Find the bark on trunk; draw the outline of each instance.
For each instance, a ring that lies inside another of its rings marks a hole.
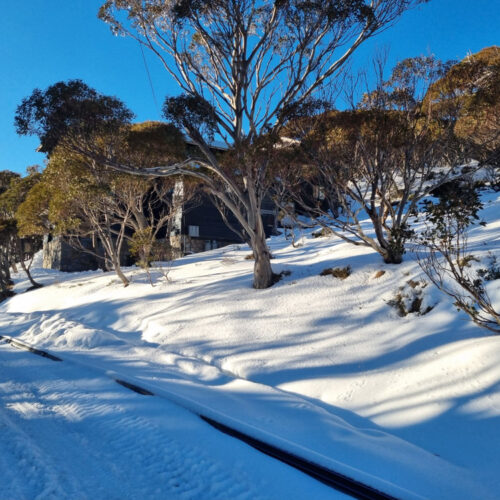
[[[400,251],[396,251],[386,250],[384,254],[383,255],[384,262],[388,264],[398,264],[402,263],[403,259],[403,255]]]
[[[3,255],[2,249],[0,249],[0,301],[15,294],[11,290],[12,286],[12,282],[10,274],[10,264],[7,258]]]
[[[256,289],[263,289],[271,287],[274,283],[274,277],[270,261],[270,254],[265,239],[265,234],[260,237],[256,237],[252,242],[252,246],[254,258],[254,274],[253,287]]]
[[[130,284],[130,282],[124,274],[121,269],[120,262],[119,264],[119,259],[113,258],[113,266],[114,270],[122,282],[125,288],[126,287]]]

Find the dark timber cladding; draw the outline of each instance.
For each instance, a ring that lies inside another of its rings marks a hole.
[[[209,240],[215,240],[230,243],[238,243],[242,242],[238,235],[229,228],[224,222],[217,208],[208,197],[204,197],[201,204],[196,205],[192,207],[187,206],[184,211],[182,229],[182,234],[190,236],[189,226],[194,226],[199,228],[199,232],[197,238]],[[262,215],[266,233],[266,236],[270,236],[274,228],[274,213],[275,207],[271,200],[265,200],[262,207]],[[241,227],[232,213],[227,212],[226,216],[229,223],[240,231]]]

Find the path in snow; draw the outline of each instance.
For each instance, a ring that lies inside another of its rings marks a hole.
[[[0,344],[0,456],[1,498],[7,500],[64,498],[79,499],[183,499],[346,498],[304,475],[214,430],[195,416],[160,398],[140,396],[121,387],[97,372],[70,364],[58,363]]]

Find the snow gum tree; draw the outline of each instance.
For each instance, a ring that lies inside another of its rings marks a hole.
[[[446,66],[431,58],[421,57],[402,61],[396,66],[390,79],[384,81],[380,74],[378,88],[363,95],[360,101],[347,111],[331,111],[295,124],[290,130],[300,141],[302,167],[298,170],[290,169],[283,177],[288,183],[292,199],[304,210],[321,222],[328,221],[334,233],[346,241],[371,247],[380,254],[387,263],[398,264],[402,262],[406,242],[411,235],[410,218],[417,208],[418,201],[428,193],[432,187],[444,183],[453,174],[453,168],[467,161],[467,150],[454,133],[453,122],[446,116],[429,114],[423,99],[430,84],[446,71]],[[303,182],[321,186],[323,201],[304,195]],[[360,220],[368,215],[372,227],[365,228]]]
[[[159,232],[167,227],[174,217],[177,209],[194,193],[194,189],[185,188],[182,198],[172,195],[176,178],[159,179],[134,176],[116,172],[87,155],[73,152],[59,145],[51,153],[49,163],[42,176],[42,182],[31,190],[19,210],[21,232],[28,234],[43,234],[49,232],[65,236],[71,245],[104,260],[105,266],[113,269],[126,287],[130,282],[122,271],[120,262],[122,252],[128,244],[132,243],[136,254],[141,264],[150,262]],[[172,148],[183,149],[183,140],[169,146],[169,127],[162,123],[147,122],[141,124],[125,126],[108,141],[105,136],[96,136],[94,150],[118,148],[114,155],[147,165],[156,155],[160,157],[172,152]],[[82,238],[92,241],[92,245],[82,244]]]
[[[257,0],[107,0],[101,8],[98,16],[112,27],[113,33],[131,36],[156,54],[181,91],[181,96],[167,98],[164,106],[165,116],[183,130],[197,147],[197,152],[183,161],[150,168],[137,169],[132,173],[165,176],[181,173],[197,177],[228,211],[232,212],[243,229],[243,235],[252,248],[255,262],[253,287],[260,289],[271,286],[274,279],[261,216],[261,205],[271,183],[273,146],[268,141],[278,141],[279,133],[290,115],[322,87],[332,81],[359,45],[392,23],[407,9],[421,2],[417,0],[368,0],[318,1],[277,0],[268,2]],[[223,140],[230,153],[223,162],[209,145],[214,137]],[[131,171],[125,164],[112,166],[127,173]],[[263,135],[267,139],[266,149],[258,147]]]
[[[29,192],[24,204],[20,207],[21,231],[44,234],[49,227],[52,234],[63,235],[67,238],[71,245],[83,251],[105,259],[106,267],[114,270],[125,286],[129,285],[129,280],[121,270],[120,255],[125,242],[125,234],[128,222],[132,216],[130,207],[122,206],[117,195],[121,190],[122,176],[111,176],[80,155],[56,148],[52,153],[40,184]],[[91,245],[84,245],[82,238],[86,238],[91,241]]]

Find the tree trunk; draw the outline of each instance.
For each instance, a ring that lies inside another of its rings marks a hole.
[[[125,288],[126,287],[130,284],[130,282],[124,274],[121,269],[120,263],[119,261],[119,257],[113,256],[112,261],[114,270],[122,282]]]
[[[384,234],[384,230],[380,216],[373,211],[370,216],[375,230],[377,240],[381,250],[379,253],[381,254],[385,263],[390,264],[399,264],[403,262],[404,248],[404,241],[397,235],[401,232],[399,230],[393,229],[394,234],[390,234],[387,240]]]
[[[24,261],[21,257],[20,264],[23,270],[26,274],[29,280],[32,285],[32,288],[39,288],[43,287],[43,285],[35,281],[32,276],[29,267],[26,266]]]
[[[13,295],[12,288],[12,282],[10,274],[10,264],[9,260],[6,255],[7,251],[0,247],[0,301],[1,301]]]
[[[265,239],[265,234],[256,235],[256,237],[252,240],[251,245],[253,250],[254,260],[254,274],[253,287],[256,289],[263,289],[271,287],[274,282],[274,275],[271,267],[270,258],[270,254]]]
[[[405,252],[405,240],[402,234],[403,232],[400,227],[396,228],[393,227],[391,230],[391,234],[389,239],[385,248],[387,255],[383,257],[386,263],[395,264],[400,264],[403,260],[403,256]]]
[[[384,262],[388,264],[401,264],[403,260],[403,257],[401,253],[397,253],[389,252],[388,253],[384,255]]]

